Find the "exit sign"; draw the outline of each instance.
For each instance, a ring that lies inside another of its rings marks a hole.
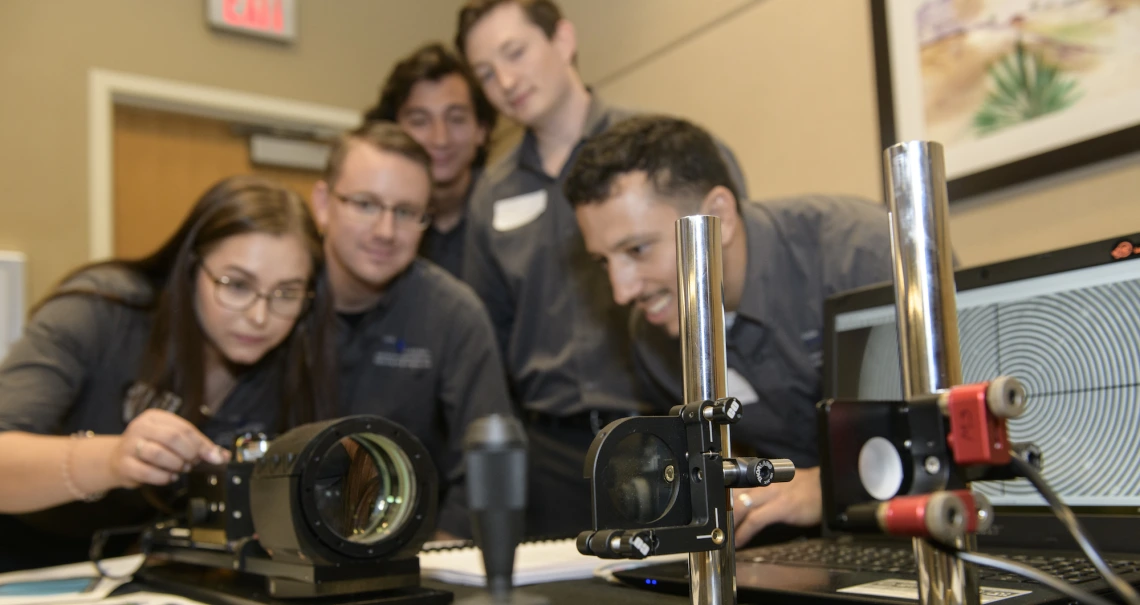
[[[220,29],[290,42],[296,38],[297,21],[296,12],[296,0],[207,0],[207,19],[210,25]]]

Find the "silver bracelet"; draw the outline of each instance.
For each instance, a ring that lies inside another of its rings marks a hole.
[[[74,483],[71,473],[71,461],[75,447],[74,441],[69,444],[62,463],[62,475],[66,486],[73,497],[77,500],[90,503],[99,500],[105,496],[105,492],[89,493],[84,492]],[[86,438],[90,438],[94,436],[93,431],[79,431],[71,435],[72,439]]]

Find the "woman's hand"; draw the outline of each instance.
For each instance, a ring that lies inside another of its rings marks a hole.
[[[129,423],[112,452],[110,464],[112,473],[121,487],[134,488],[141,484],[165,485],[176,480],[179,473],[185,472],[200,461],[218,464],[228,462],[230,453],[213,443],[192,424],[184,418],[170,412],[149,408]]]

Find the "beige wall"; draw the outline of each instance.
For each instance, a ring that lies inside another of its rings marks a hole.
[[[451,38],[458,0],[301,0],[299,41],[285,46],[210,31],[204,24],[204,0],[2,0],[0,10],[0,249],[20,249],[29,255],[30,298],[38,298],[68,269],[86,260],[88,246],[86,129],[87,71],[100,68],[356,109],[371,102],[393,59],[427,38]],[[880,167],[868,0],[564,0],[564,9],[577,25],[581,48],[579,60],[583,76],[612,101],[629,106],[684,114],[707,126],[736,150],[755,198],[814,191],[855,193],[880,199]],[[953,236],[960,259],[971,265],[1140,230],[1140,159],[1135,157],[980,199],[953,204]]]
[[[848,192],[881,199],[881,171],[868,0],[644,0],[567,0],[564,4],[577,25],[581,44],[580,65],[584,77],[614,103],[685,115],[705,125],[733,147],[744,168],[754,198],[810,192]],[[1140,157],[1130,157],[1076,173],[952,205],[952,237],[963,264],[975,265],[1132,232],[1140,231]],[[667,45],[670,49],[647,60],[638,60]],[[678,45],[669,42],[687,36]]]
[[[302,0],[299,7],[299,38],[290,46],[210,31],[204,21],[204,0],[2,0],[0,10],[0,249],[18,249],[28,254],[30,298],[36,299],[70,268],[88,259],[87,184],[87,73],[90,68],[100,68],[355,109],[371,104],[394,58],[429,37],[451,36],[457,0],[346,0]]]

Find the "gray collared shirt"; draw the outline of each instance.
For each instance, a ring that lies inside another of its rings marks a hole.
[[[462,218],[451,230],[444,232],[437,230],[434,225],[428,227],[423,234],[419,248],[418,254],[444,269],[457,278],[461,278],[462,274],[464,244],[467,230],[466,218]]]
[[[446,270],[457,278],[462,278],[463,258],[467,228],[467,209],[474,187],[482,173],[482,168],[472,168],[471,181],[467,191],[461,219],[451,230],[444,232],[437,230],[434,223],[427,228],[423,234],[419,248],[419,255],[433,262]]]
[[[629,309],[613,304],[608,275],[587,253],[573,210],[563,194],[563,185],[581,147],[579,143],[556,178],[545,173],[533,133],[528,131],[521,144],[483,175],[470,200],[464,278],[482,298],[491,316],[511,382],[512,394],[525,409],[560,416],[595,410],[640,411],[647,409],[637,391],[628,337]],[[583,140],[635,113],[609,106],[594,94],[587,114]],[[730,151],[721,146],[732,173],[743,192],[745,182]]]
[[[726,335],[729,394],[745,403],[743,419],[732,428],[733,441],[751,447],[764,457],[789,458],[800,468],[818,466],[815,405],[821,397],[823,301],[834,293],[891,280],[892,268],[888,216],[883,205],[856,198],[828,196],[806,196],[759,203],[741,203],[748,248],[745,290],[732,325]],[[682,402],[682,375],[679,342],[635,313],[632,324],[635,356],[639,378],[661,410]]]
[[[483,307],[468,286],[433,264],[418,258],[390,286],[378,306],[349,320],[344,315],[338,319],[338,356],[341,409],[344,414],[374,414],[400,424],[420,440],[428,450],[440,474],[442,502],[438,527],[465,538],[470,536],[462,462],[462,439],[468,425],[474,420],[489,413],[513,414],[493,331]]]

